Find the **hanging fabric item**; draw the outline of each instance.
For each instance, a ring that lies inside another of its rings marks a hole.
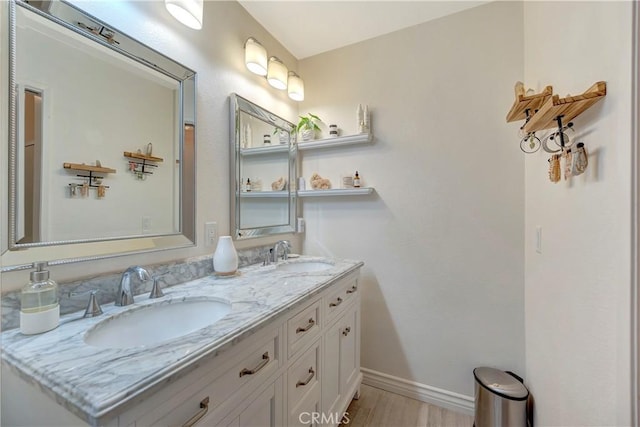
[[[563,149],[562,152],[562,156],[564,175],[564,179],[567,180],[572,176],[572,157],[573,157],[571,149]]]
[[[584,143],[580,142],[581,143],[577,143],[573,153],[571,165],[571,169],[572,175],[576,176],[583,173],[586,169],[588,165],[588,155],[585,148]]]
[[[560,181],[561,177],[560,159],[561,155],[557,154],[553,154],[549,160],[549,178],[551,182],[556,183]]]

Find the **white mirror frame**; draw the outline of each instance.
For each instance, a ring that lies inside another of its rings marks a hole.
[[[242,97],[236,94],[231,94],[230,99],[230,219],[234,240],[239,240],[288,233],[296,232],[296,217],[297,207],[296,180],[297,150],[295,125]],[[245,113],[275,127],[286,130],[290,133],[288,164],[288,183],[287,187],[289,195],[286,199],[288,203],[288,212],[289,220],[287,224],[275,224],[267,226],[248,228],[242,228],[240,219],[241,211],[240,156],[241,145],[240,140],[240,112]]]

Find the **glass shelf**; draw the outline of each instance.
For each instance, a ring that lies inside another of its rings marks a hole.
[[[368,133],[361,134],[322,139],[303,142],[302,141],[298,142],[298,150],[302,151],[318,149],[344,146],[367,143],[371,143],[373,139],[373,134]]]
[[[289,144],[277,144],[279,145],[266,146],[262,147],[244,148],[239,149],[242,156],[247,156],[262,155],[276,153],[289,152]]]
[[[339,196],[347,196],[368,195],[374,193],[374,188],[368,187],[362,187],[364,188],[340,189],[316,190],[306,190],[298,191],[298,197],[316,197]]]
[[[281,198],[290,196],[288,191],[252,191],[250,192],[242,192],[239,197],[246,198]]]

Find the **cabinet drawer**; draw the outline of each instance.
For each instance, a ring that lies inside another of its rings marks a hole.
[[[320,366],[320,340],[317,340],[310,349],[305,352],[302,356],[291,365],[287,372],[287,398],[289,418],[297,419],[300,409],[300,405],[304,402],[311,400],[319,400],[320,396],[319,370]]]
[[[326,324],[328,324],[345,310],[350,303],[358,298],[359,294],[357,274],[348,276],[335,286],[335,289],[324,297],[323,302],[326,315]]]
[[[321,328],[320,321],[320,300],[308,306],[288,320],[287,325],[288,351],[288,358],[292,357],[300,350],[309,344],[319,336]]]
[[[208,415],[230,398],[239,399],[252,391],[267,378],[279,369],[280,363],[280,335],[278,329],[261,341],[241,352],[233,352],[223,359],[216,358],[199,370],[201,378],[191,376],[193,384],[175,395],[170,399],[157,405],[154,410],[136,420],[136,426],[157,425],[182,425],[194,415],[200,413]],[[216,377],[207,380],[201,376],[207,377],[208,368],[212,368],[221,373]],[[223,363],[217,366],[216,362]]]
[[[262,345],[249,353],[209,386],[205,388],[212,395],[216,397],[220,403],[235,391],[245,386],[254,387],[278,369],[279,363],[278,344],[276,339],[272,339]]]

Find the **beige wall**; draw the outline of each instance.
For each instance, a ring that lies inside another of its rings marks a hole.
[[[236,2],[205,2],[203,31],[194,31],[182,25],[169,15],[161,1],[147,2],[136,1],[108,2],[90,2],[80,1],[79,6],[99,18],[115,24],[117,28],[198,72],[197,99],[197,214],[196,227],[198,246],[188,249],[164,251],[143,255],[122,257],[95,262],[86,262],[52,268],[52,278],[60,281],[124,269],[133,264],[143,265],[211,253],[216,248],[203,246],[204,222],[217,220],[219,235],[229,234],[229,94],[235,92],[291,121],[297,117],[298,104],[288,99],[285,93],[269,87],[265,80],[245,70],[243,44],[248,37],[254,36],[264,44],[270,54],[277,55],[292,69],[296,69],[297,61],[275,40]],[[2,292],[17,289],[28,280],[28,272],[2,274]],[[277,236],[272,238],[252,240],[236,244],[238,248],[252,246],[277,240],[284,236]],[[2,114],[2,132],[6,135],[6,114]],[[284,235],[298,246],[299,239],[293,235]],[[2,12],[6,13],[6,2],[1,3]],[[52,251],[51,259],[56,259],[56,252]],[[3,34],[3,44],[7,40]]]
[[[550,84],[560,96],[580,93],[597,81],[607,81],[607,97],[575,120],[576,138],[584,142],[589,152],[589,166],[585,174],[569,181],[551,184],[547,176],[547,153],[526,156],[525,173],[526,212],[525,233],[525,254],[526,260],[525,293],[527,378],[537,403],[536,425],[630,425],[631,365],[630,333],[631,288],[630,284],[631,98],[631,2],[525,2],[525,83],[536,90]],[[542,254],[535,253],[534,238],[536,225],[543,228]]]
[[[305,253],[363,259],[362,366],[390,375],[473,397],[473,367],[489,365],[524,373],[523,258],[524,195],[523,156],[518,147],[517,125],[505,125],[504,118],[513,100],[513,84],[523,75],[522,3],[500,1],[300,61],[301,75],[305,77],[307,97],[299,111],[317,113],[327,125],[335,123],[347,134],[356,132],[356,108],[359,102],[371,106],[374,144],[302,153],[304,177],[317,172],[337,185],[340,175],[359,171],[365,185],[377,188],[373,197],[305,199],[303,205],[306,222]]]

